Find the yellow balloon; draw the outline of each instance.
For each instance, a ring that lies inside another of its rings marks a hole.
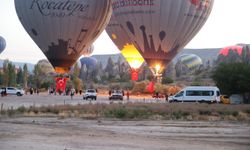
[[[122,54],[126,60],[129,64],[131,68],[135,69],[139,69],[142,64],[144,63],[144,59],[143,58],[136,48],[135,47],[134,45],[130,44],[126,44],[122,50],[121,51]]]

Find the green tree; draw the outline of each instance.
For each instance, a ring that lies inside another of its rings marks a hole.
[[[162,80],[162,84],[169,84],[174,82],[174,81],[172,78],[168,77],[164,77]]]
[[[250,66],[249,64],[241,63],[231,63],[229,64],[223,64],[219,65],[215,71],[213,72],[212,77],[216,84],[220,89],[222,93],[229,95],[234,94],[242,94],[243,96],[248,95],[250,94],[250,77]],[[245,97],[246,101],[246,103],[249,103],[249,98]]]
[[[34,73],[33,80],[36,88],[41,88],[42,82],[42,71],[39,65],[35,65],[33,72]]]
[[[23,76],[22,81],[24,89],[27,89],[28,77],[28,70],[27,65],[26,63],[23,67],[23,74],[22,78]]]
[[[3,85],[3,74],[4,73],[0,72],[0,85]]]
[[[19,69],[17,73],[16,81],[18,85],[22,85],[23,83],[23,72],[21,67],[19,67]]]
[[[76,63],[74,67],[74,71],[72,77],[73,84],[75,89],[80,90],[82,89],[83,85],[82,81],[79,77],[80,73],[80,69],[77,63]]]
[[[3,84],[4,86],[8,86],[9,80],[9,72],[8,68],[9,60],[4,60],[3,65]]]
[[[16,86],[16,74],[15,65],[10,62],[8,64],[8,79],[9,77],[8,82],[8,86]]]

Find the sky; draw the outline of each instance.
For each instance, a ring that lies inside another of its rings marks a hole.
[[[249,8],[250,4],[250,0],[213,0],[215,1],[213,9],[211,14],[208,20],[201,30],[192,40],[185,48],[220,48],[241,43],[250,44],[250,13]],[[4,37],[6,41],[7,45],[4,51],[0,55],[0,59],[9,59],[10,61],[21,62],[26,62],[36,64],[39,60],[47,58],[42,52],[36,45],[26,32],[17,17],[14,5],[14,0],[0,0],[0,36]],[[93,54],[114,54],[119,53],[119,51],[110,39],[105,31],[104,31],[98,39],[94,43],[95,49]]]

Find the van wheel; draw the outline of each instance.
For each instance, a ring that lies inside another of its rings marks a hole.
[[[205,100],[200,100],[202,101],[198,101],[201,103],[205,103]]]

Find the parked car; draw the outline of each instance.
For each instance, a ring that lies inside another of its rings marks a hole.
[[[230,104],[230,100],[229,96],[225,95],[221,95],[220,98],[221,103],[224,104]]]
[[[242,104],[243,102],[243,96],[239,94],[233,94],[228,98],[230,99],[230,103],[233,104]]]
[[[19,89],[14,87],[2,87],[0,90],[1,95],[14,95],[21,96],[25,94],[23,93],[25,93],[23,89]]]
[[[122,90],[113,90],[111,93],[110,97],[109,95],[109,100],[113,100],[118,99],[119,100],[123,100],[123,98],[124,94]]]
[[[93,100],[93,99],[96,100],[97,98],[97,93],[95,89],[87,89],[83,95],[83,99],[86,100],[90,99],[89,98]]]

